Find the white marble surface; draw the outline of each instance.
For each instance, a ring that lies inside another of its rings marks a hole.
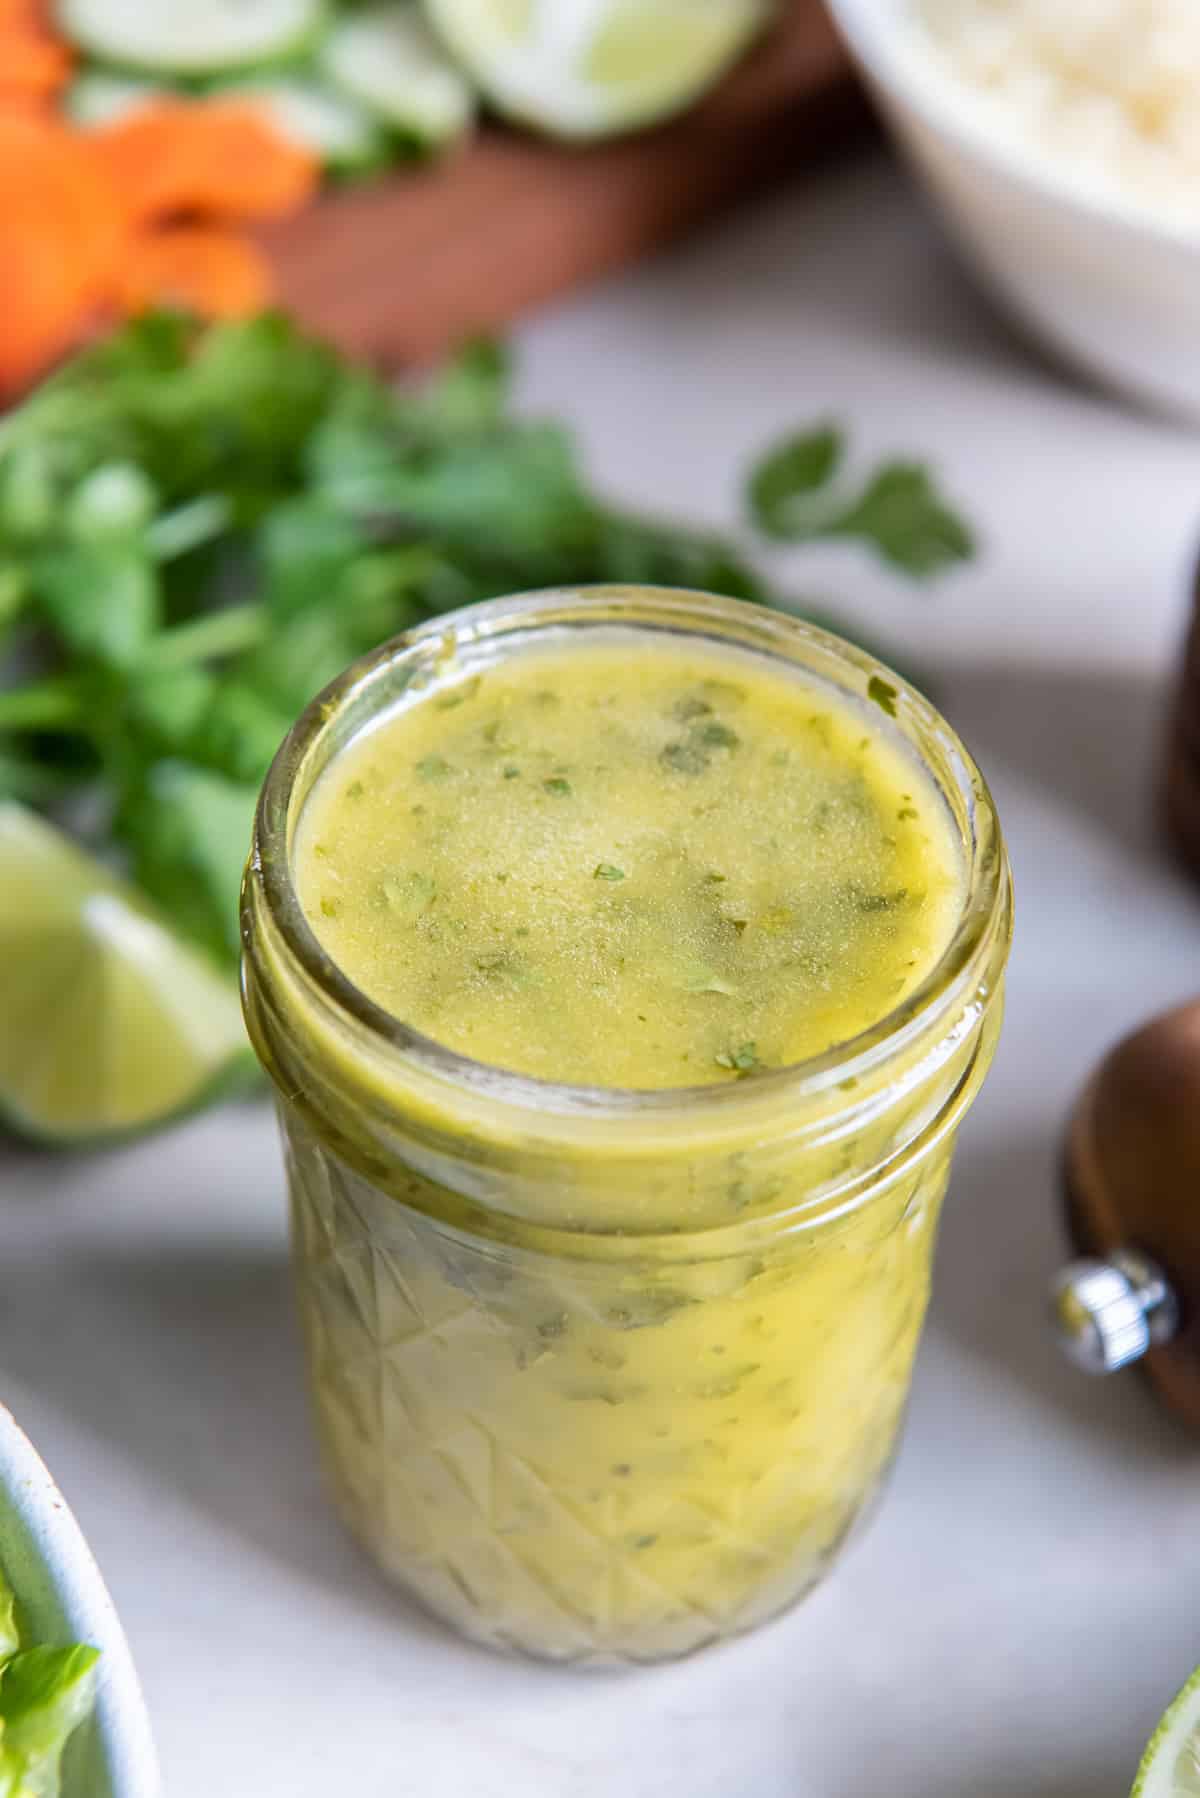
[[[1162,1416],[1135,1379],[1092,1385],[1059,1364],[1042,1321],[1043,1284],[1060,1251],[1055,1165],[1065,1107],[1090,1061],[1114,1034],[1195,986],[1200,900],[1165,863],[1148,818],[1166,670],[1183,620],[1183,570],[1200,537],[1200,464],[1196,441],[1072,386],[1024,349],[965,286],[903,178],[878,156],[799,190],[676,256],[534,325],[524,335],[526,394],[577,419],[596,469],[615,491],[701,519],[734,519],[730,472],[771,432],[830,409],[848,417],[862,451],[915,447],[934,457],[988,538],[983,562],[932,594],[898,590],[850,552],[809,557],[797,583],[844,597],[845,611],[939,673],[939,692],[992,776],[1011,842],[1020,903],[1006,1038],[961,1152],[906,1444],[887,1505],[836,1578],[789,1619],[740,1644],[677,1667],[630,1676],[575,1675],[508,1664],[461,1646],[394,1600],[337,1530],[320,1497],[289,1314],[279,1160],[266,1114],[230,1111],[120,1155],[85,1160],[0,1158],[0,1357],[4,1393],[58,1475],[105,1569],[142,1667],[172,1798],[428,1798],[660,1798],[868,1798],[1121,1798],[1155,1714],[1200,1653],[1200,1451]]]

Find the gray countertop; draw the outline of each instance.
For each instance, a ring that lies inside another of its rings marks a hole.
[[[905,448],[930,456],[987,538],[984,560],[931,593],[899,589],[849,550],[806,555],[792,578],[925,668],[992,779],[1012,848],[1019,907],[1006,1035],[960,1150],[905,1447],[881,1515],[829,1584],[781,1624],[689,1663],[629,1676],[582,1675],[511,1664],[458,1644],[390,1595],[327,1513],[314,1460],[289,1307],[280,1163],[266,1108],[231,1109],[112,1157],[0,1159],[0,1354],[5,1396],[59,1478],[101,1561],[139,1659],[172,1797],[571,1798],[867,1798],[1122,1798],[1156,1714],[1200,1654],[1200,1455],[1132,1376],[1094,1385],[1059,1363],[1043,1321],[1043,1285],[1062,1251],[1055,1172],[1064,1115],[1078,1082],[1109,1039],[1199,984],[1200,898],[1177,877],[1156,839],[1150,805],[1166,678],[1183,620],[1183,570],[1200,537],[1200,466],[1195,440],[1074,385],[1025,348],[967,286],[903,177],[880,156],[801,187],[680,253],[536,322],[522,334],[525,396],[576,420],[596,471],[616,493],[701,520],[735,521],[734,471],[771,434],[830,411],[848,419],[862,454]]]

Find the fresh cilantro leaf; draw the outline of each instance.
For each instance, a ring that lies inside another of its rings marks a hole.
[[[263,519],[256,540],[264,597],[274,619],[282,624],[298,612],[325,604],[347,565],[369,545],[366,533],[353,519],[320,500],[299,496],[281,502]]]
[[[116,834],[131,853],[135,877],[183,932],[225,962],[235,963],[239,950],[238,901],[243,870],[249,849],[257,786],[239,783],[185,761],[167,760],[151,764],[138,786],[129,793],[115,821]]]
[[[501,422],[512,376],[507,348],[495,339],[479,338],[466,342],[412,403],[422,425],[447,438],[488,429]]]
[[[154,566],[137,544],[115,543],[88,546],[65,544],[41,552],[32,566],[31,577],[34,593],[68,648],[76,654],[118,667],[128,667],[138,657],[161,621],[160,595]]]
[[[610,882],[622,881],[626,878],[625,871],[611,863],[602,862],[597,864],[594,870],[594,878]]]
[[[48,445],[34,441],[12,446],[0,459],[0,541],[13,546],[32,543],[47,536],[54,525],[59,505],[59,488],[53,455]]]
[[[250,686],[233,677],[217,684],[187,740],[190,757],[236,781],[260,785],[293,720],[290,714],[272,704]]]
[[[138,465],[128,462],[108,462],[87,474],[70,496],[64,510],[66,532],[79,543],[96,543],[135,538],[147,527],[158,508],[158,495],[154,484]]]
[[[211,708],[218,685],[217,677],[204,667],[185,667],[143,671],[128,685],[126,718],[129,726],[143,738],[151,757],[185,752],[195,736],[205,715]]]
[[[973,556],[975,540],[963,519],[940,498],[928,469],[917,463],[897,462],[882,468],[872,479],[858,500],[841,513],[831,527],[832,534],[859,538],[871,544],[883,559],[916,578],[927,578]]]
[[[281,710],[296,717],[326,684],[333,680],[354,657],[358,650],[333,609],[314,609],[299,614],[287,627],[272,634],[262,645],[250,651],[236,663],[238,676]]]
[[[828,423],[783,441],[766,454],[752,470],[747,487],[748,508],[756,525],[767,536],[787,541],[793,534],[797,497],[809,501],[814,493],[828,486],[844,459],[845,439],[839,428]],[[802,528],[807,514],[802,512],[800,520]]]
[[[147,526],[145,535],[148,551],[157,560],[166,562],[175,559],[215,540],[232,525],[233,508],[228,495],[215,492],[201,494],[154,518]]]
[[[568,438],[560,427],[546,424],[510,425],[497,439],[490,436],[446,441],[437,455],[406,452],[401,441],[386,464],[369,467],[342,466],[329,472],[326,491],[334,504],[360,515],[390,514],[410,533],[439,533],[470,544],[487,543],[490,556],[500,563],[543,549],[546,541],[560,540],[577,521],[582,529],[588,520],[588,503],[581,488]]]
[[[0,799],[11,799],[35,807],[50,807],[67,795],[72,784],[72,774],[54,768],[37,747],[0,747]]]
[[[752,518],[765,535],[781,541],[806,542],[820,539],[855,538],[869,545],[886,562],[915,579],[927,579],[974,555],[974,538],[960,515],[942,498],[926,465],[900,460],[880,466],[857,496],[847,498],[828,490],[844,461],[844,440],[834,426],[822,426],[809,433],[785,441],[762,460],[751,475],[747,493]]]

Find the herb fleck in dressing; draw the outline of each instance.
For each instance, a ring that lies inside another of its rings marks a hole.
[[[819,1053],[879,1020],[928,973],[950,937],[961,901],[961,871],[950,816],[911,758],[885,733],[895,689],[876,679],[866,708],[743,659],[642,642],[533,652],[414,699],[346,749],[318,784],[302,817],[295,860],[299,891],[312,927],[333,958],[375,1002],[447,1046],[496,1066],[575,1083],[647,1089],[739,1080]]]

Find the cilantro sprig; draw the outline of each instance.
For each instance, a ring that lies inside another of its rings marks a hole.
[[[126,868],[185,935],[231,967],[237,953],[237,894],[256,792],[275,749],[299,710],[351,660],[393,633],[462,604],[541,585],[628,581],[706,589],[762,603],[783,603],[731,541],[616,508],[591,489],[565,427],[513,413],[506,356],[495,343],[472,344],[426,384],[397,392],[276,316],[200,329],[183,317],[158,313],[129,325],[77,358],[0,423],[0,792],[53,812]],[[842,434],[825,426],[772,452],[750,478],[751,515],[770,537],[856,536],[908,575],[926,577],[970,552],[969,534],[916,464],[882,468],[857,495],[830,497],[844,458]],[[569,799],[568,779],[544,781],[551,799]],[[450,777],[447,765],[432,757],[422,778]],[[734,744],[713,738],[698,753]]]
[[[846,450],[844,432],[827,422],[812,431],[787,438],[764,456],[752,473],[747,488],[748,507],[755,524],[767,536],[779,541],[803,542],[821,538],[853,538],[870,545],[883,560],[909,576],[928,579],[971,557],[974,551],[973,533],[939,493],[932,472],[923,464],[907,460],[890,461],[877,468],[860,487],[844,481]]]

